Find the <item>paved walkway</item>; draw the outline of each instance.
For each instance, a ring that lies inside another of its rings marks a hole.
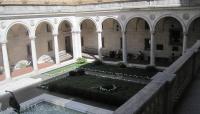
[[[16,70],[15,69],[12,73],[11,71],[11,76],[13,77],[17,77],[21,75],[29,73],[33,71],[33,67],[32,66],[30,67],[23,68]],[[53,65],[54,64],[48,63],[41,63],[43,64],[38,64],[38,68],[41,69],[49,67]],[[4,80],[5,78],[4,74],[0,74],[0,81]]]
[[[200,114],[200,73],[198,77],[196,77],[196,78],[191,84],[188,88],[188,89],[185,93],[183,97],[181,102],[178,105],[176,109],[174,114]]]

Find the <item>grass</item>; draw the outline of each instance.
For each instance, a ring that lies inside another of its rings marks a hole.
[[[53,82],[48,83],[47,86],[48,86],[50,91],[56,92],[68,95],[71,95],[95,101],[116,106],[120,106],[132,96],[137,93],[140,89],[144,87],[144,85],[140,84],[136,84],[136,83],[119,80],[94,76],[88,75],[84,75],[82,76],[71,76],[67,77],[64,79],[57,80]],[[115,84],[117,87],[117,89],[115,91],[107,92],[100,91],[99,88],[100,86],[109,85],[111,84]]]
[[[75,64],[71,64],[57,69],[44,73],[45,75],[52,76],[57,76],[68,72],[75,69],[87,64],[89,63],[80,64],[74,63]]]
[[[110,65],[106,64],[96,65],[92,63],[88,64],[87,64],[83,66],[80,67],[85,68],[86,68],[98,70],[103,71],[109,72],[120,73],[131,75],[133,75],[145,77],[151,77],[155,75],[158,71],[152,71],[154,72],[150,71],[147,71],[149,70],[133,67],[121,68],[117,65]]]

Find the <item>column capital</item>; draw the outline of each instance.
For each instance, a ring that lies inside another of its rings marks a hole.
[[[184,31],[183,34],[184,36],[188,36],[188,32],[186,31]]]
[[[55,33],[51,35],[55,36],[59,36],[58,35],[57,33]]]
[[[9,41],[5,40],[7,41],[1,41],[0,44],[5,44]]]
[[[121,30],[122,34],[123,33],[127,32],[125,30]]]
[[[81,33],[81,31],[77,30],[78,31],[73,30],[75,31],[71,31],[71,33]]]
[[[35,40],[36,38],[36,36],[31,37],[28,39],[32,40]]]
[[[99,31],[95,31],[98,33],[102,33],[102,31],[98,30]]]
[[[154,35],[155,35],[155,31],[153,30],[151,30],[150,33]]]

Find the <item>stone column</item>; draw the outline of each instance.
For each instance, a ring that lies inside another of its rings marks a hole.
[[[123,63],[125,63],[126,65],[127,61],[127,43],[125,35],[125,31],[122,31],[122,46],[123,52],[122,50],[123,58]]]
[[[151,31],[151,39],[150,43],[151,41],[150,55],[150,65],[154,66],[155,64],[155,31]]]
[[[102,61],[102,55],[101,51],[102,47],[102,31],[97,31],[98,35],[98,52],[99,60]]]
[[[7,47],[6,42],[4,42],[0,45],[2,45],[2,52],[3,58],[4,70],[5,74],[4,72],[5,76],[5,79],[8,80],[11,78],[10,68],[9,63],[8,55],[7,51]]]
[[[31,42],[31,49],[32,57],[33,67],[34,71],[38,71],[37,57],[36,48],[35,43],[35,39],[37,38],[34,37],[29,39],[32,41]]]
[[[77,38],[76,39],[77,43],[76,41],[78,48],[77,52],[79,53],[77,53],[78,57],[82,57],[82,53],[81,40],[81,32],[80,31],[76,31]]]
[[[80,37],[80,31],[72,31],[72,36],[73,50],[73,55],[75,59],[80,58],[78,57],[82,57],[81,44],[81,37],[80,39],[81,35]]]
[[[58,40],[58,35],[56,34],[52,35],[55,37],[53,37],[54,41],[54,46],[55,58],[56,64],[59,64],[60,62],[59,53]]]
[[[77,48],[76,37],[76,33],[73,31],[71,32],[72,36],[72,46],[73,54],[73,58],[75,58],[76,60],[77,56]]]
[[[185,32],[183,34],[183,47],[182,54],[184,54],[186,52],[187,48],[187,38],[188,34],[189,33]]]

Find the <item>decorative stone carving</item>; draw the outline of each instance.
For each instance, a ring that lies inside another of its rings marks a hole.
[[[3,30],[6,26],[4,22],[1,22],[1,27]]]
[[[99,16],[96,16],[95,20],[98,22],[99,22],[100,18]]]
[[[182,17],[184,20],[188,20],[190,17],[191,16],[187,13],[186,13],[182,15]]]
[[[149,16],[151,20],[154,20],[156,16],[153,14],[152,14]]]
[[[57,20],[58,19],[54,18],[54,23],[57,24]]]
[[[29,65],[30,67],[31,62],[30,62],[26,60],[22,60],[18,62],[17,62],[15,66],[14,65],[14,70],[15,70],[28,67]]]
[[[31,20],[30,23],[31,26],[34,26],[35,24],[34,20]]]
[[[47,63],[54,63],[54,62],[52,58],[53,57],[51,57],[48,55],[42,55],[38,60],[38,64]]]
[[[125,21],[126,20],[126,16],[124,15],[122,15],[121,18],[122,21]]]

